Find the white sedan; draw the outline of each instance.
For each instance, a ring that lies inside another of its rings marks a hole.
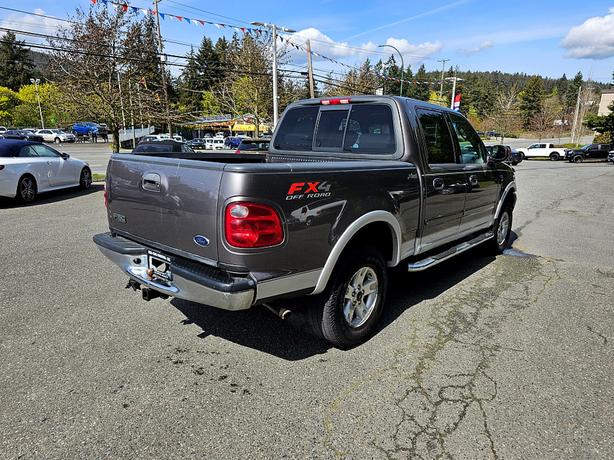
[[[4,197],[15,198],[23,202],[32,202],[36,197],[38,193],[79,186],[83,189],[89,189],[93,180],[90,168],[86,162],[71,157],[67,154],[61,153],[50,147],[41,143],[24,140],[0,139],[0,196]]]

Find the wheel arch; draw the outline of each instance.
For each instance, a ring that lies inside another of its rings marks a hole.
[[[506,187],[501,195],[499,199],[494,217],[494,221],[498,218],[503,207],[506,202],[513,199],[512,206],[514,208],[516,201],[516,191],[517,187],[516,186],[515,181],[511,181]]]
[[[386,235],[377,242],[376,247],[382,249],[386,260],[389,266],[396,266],[400,261],[401,242],[402,234],[400,225],[397,219],[388,211],[379,211],[372,211],[362,216],[351,224],[343,233],[332,249],[318,279],[316,286],[312,294],[318,294],[324,291],[337,264],[344,252],[356,244],[359,244],[366,239],[375,234],[380,234],[383,230]]]

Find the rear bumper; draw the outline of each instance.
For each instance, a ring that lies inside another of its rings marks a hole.
[[[114,236],[109,233],[94,235],[93,240],[104,255],[117,265],[132,279],[143,286],[167,295],[212,306],[227,310],[242,310],[250,308],[255,301],[256,286],[255,281],[248,277],[234,277],[220,270],[200,264],[171,256],[171,264],[172,280],[168,282],[149,278],[147,274],[148,262],[148,248],[140,244],[119,236]]]

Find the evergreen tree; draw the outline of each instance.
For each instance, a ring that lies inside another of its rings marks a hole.
[[[565,94],[565,101],[564,105],[566,113],[573,113],[577,104],[578,92],[583,82],[583,76],[581,72],[578,72],[572,81],[568,85],[567,90]]]
[[[530,127],[533,119],[536,115],[542,111],[544,97],[544,87],[542,78],[538,76],[534,76],[529,81],[520,95],[520,102],[519,106],[523,127],[528,128]]]
[[[414,86],[413,97],[419,100],[428,101],[430,96],[430,86],[428,83],[428,79],[424,63],[419,68],[415,75],[416,84]]]
[[[4,86],[16,91],[22,86],[30,83],[30,78],[34,77],[34,66],[32,62],[29,49],[23,46],[25,43],[17,40],[15,34],[9,31],[0,38],[0,86]]]

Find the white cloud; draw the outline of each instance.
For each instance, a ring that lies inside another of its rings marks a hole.
[[[0,20],[0,27],[14,30],[32,32],[48,35],[54,35],[57,30],[66,24],[64,22],[49,18],[39,16],[13,13]],[[40,41],[33,37],[27,37],[16,33],[19,40],[24,40],[29,42]],[[45,11],[37,7],[33,12],[40,15],[45,15]]]
[[[473,47],[467,48],[462,48],[458,50],[458,51],[466,56],[470,56],[478,53],[487,49],[493,48],[493,44],[492,40],[484,40],[478,45]]]
[[[605,59],[614,56],[614,8],[613,6],[605,16],[598,16],[590,18],[580,25],[571,28],[561,43],[562,46],[568,50],[567,54],[569,57],[585,59]]]
[[[396,54],[391,48],[385,49],[378,48],[378,44],[369,41],[360,45],[351,45],[346,42],[338,42],[326,35],[316,28],[308,28],[297,32],[289,36],[291,42],[300,45],[304,44],[308,38],[311,40],[311,46],[312,50],[319,54],[335,59],[357,58],[357,60],[363,60],[368,57],[373,61],[379,60],[379,58],[386,59],[389,54]],[[427,57],[432,55],[440,51],[443,45],[439,42],[426,42],[418,44],[411,43],[406,39],[402,39],[390,37],[383,43],[396,47],[403,54],[406,64],[421,62]],[[292,51],[292,56],[299,59],[304,52]]]

